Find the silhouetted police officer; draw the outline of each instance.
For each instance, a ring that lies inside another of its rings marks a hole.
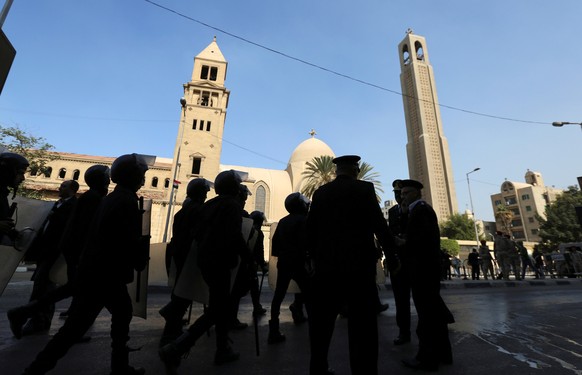
[[[422,184],[414,180],[401,180],[402,205],[408,213],[408,218],[403,245],[405,250],[401,254],[401,261],[404,267],[414,267],[415,272],[410,274],[410,282],[413,299],[418,316],[417,334],[419,342],[418,354],[413,358],[401,361],[408,367],[421,370],[436,371],[441,363],[452,364],[452,353],[448,331],[448,323],[452,323],[454,319],[440,295],[441,264],[440,237],[439,227],[436,213],[428,203],[421,199]]]
[[[410,300],[411,296],[410,281],[410,270],[407,264],[402,263],[398,272],[391,272],[390,275],[392,290],[394,295],[396,310],[396,322],[399,329],[399,334],[394,340],[394,345],[402,345],[410,342],[411,338],[411,331],[410,327],[411,315],[411,304]],[[392,182],[395,200],[398,204],[390,208],[388,212],[388,223],[389,229],[394,236],[399,237],[404,237],[406,228],[407,216],[403,210],[401,205],[402,201],[401,192],[401,180],[397,179]],[[402,252],[406,251],[404,247],[396,247],[396,252],[401,260],[405,256]]]
[[[63,253],[67,266],[67,283],[38,297],[26,305],[9,310],[7,314],[10,322],[10,327],[15,337],[19,339],[22,335],[22,326],[27,319],[46,306],[62,300],[71,296],[74,290],[73,286],[76,280],[76,275],[80,257],[85,244],[90,225],[102,199],[107,194],[110,181],[110,168],[104,165],[93,165],[84,173],[84,180],[90,188],[77,199],[65,228],[59,247],[59,252]],[[65,312],[60,315],[65,318],[69,312]]]
[[[306,225],[308,244],[314,267],[312,308],[309,316],[311,349],[310,375],[330,374],[327,357],[336,318],[342,306],[346,304],[348,311],[348,332],[350,355],[350,363],[352,374],[369,375],[377,375],[378,343],[377,316],[378,300],[376,281],[376,267],[378,256],[375,241],[375,235],[386,252],[391,247],[389,230],[377,200],[373,183],[357,180],[360,156],[349,155],[335,158],[337,176],[335,180],[320,187],[314,194]]]
[[[305,225],[310,201],[298,191],[287,196],[285,200],[285,207],[289,213],[279,221],[273,236],[271,254],[277,258],[277,279],[271,307],[271,319],[269,323],[269,329],[268,344],[274,344],[285,340],[285,336],[279,331],[279,317],[281,304],[285,296],[291,280],[295,280],[301,290],[303,298],[298,298],[302,302],[309,292],[309,277],[305,266],[307,258],[307,249],[305,241]],[[294,307],[302,312],[303,304]]]
[[[146,370],[129,366],[128,354],[129,328],[132,317],[132,303],[126,285],[132,282],[134,277],[134,270],[143,270],[147,263],[147,255],[142,244],[142,213],[139,208],[136,193],[145,181],[144,176],[148,168],[143,158],[136,154],[127,154],[116,158],[111,167],[111,180],[117,185],[113,191],[102,200],[93,220],[84,251],[80,261],[77,288],[72,304],[73,309],[62,327],[25,371],[24,374],[44,374],[53,368],[59,359],[65,355],[70,347],[79,340],[91,325],[105,306],[112,315],[111,334],[112,341],[111,364],[111,375],[129,375],[144,374]]]
[[[240,178],[234,170],[219,172],[213,185],[218,196],[206,202],[201,208],[198,221],[194,235],[198,248],[198,264],[209,291],[209,301],[206,311],[175,341],[160,348],[159,354],[166,367],[167,373],[175,373],[180,363],[181,358],[209,328],[215,325],[217,350],[215,354],[214,363],[218,365],[237,360],[239,356],[228,343],[228,320],[231,315],[231,272],[237,265],[242,254],[248,253],[248,248],[242,234],[242,208],[236,197],[239,193]]]
[[[34,301],[40,299],[44,295],[55,290],[57,285],[50,280],[50,272],[61,253],[59,245],[61,241],[66,226],[77,200],[76,195],[79,188],[79,183],[74,180],[68,180],[61,183],[59,187],[59,200],[55,202],[53,207],[47,218],[46,223],[33,244],[33,248],[29,249],[26,256],[30,253],[36,253],[36,269],[32,278],[34,280],[33,289],[30,297],[30,301]],[[22,334],[26,335],[38,332],[47,332],[50,327],[54,313],[55,307],[53,303],[47,303],[36,309],[36,311],[22,328]]]
[[[10,209],[8,201],[9,189],[13,189],[13,197],[15,196],[19,186],[25,179],[24,174],[29,166],[28,160],[24,157],[18,154],[10,152],[2,152],[0,155],[0,241],[5,234],[13,237],[17,234],[14,231],[14,222],[11,217]]]
[[[187,197],[184,202],[182,208],[174,215],[173,228],[173,236],[167,248],[166,257],[166,265],[169,273],[170,264],[173,260],[176,269],[175,279],[178,280],[183,268],[192,245],[196,223],[202,204],[206,201],[208,191],[210,190],[210,182],[203,178],[197,178],[190,181],[187,186]],[[160,343],[160,347],[169,343],[179,337],[182,333],[182,320],[184,315],[192,301],[178,296],[172,292],[170,302],[159,311],[166,321]]]

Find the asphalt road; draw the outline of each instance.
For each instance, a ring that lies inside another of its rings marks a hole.
[[[571,374],[582,375],[582,283],[580,279],[514,283],[465,281],[457,280],[445,283],[442,295],[455,315],[456,323],[450,326],[454,357],[453,366],[442,366],[438,373],[447,374]],[[306,325],[293,325],[289,311],[290,295],[283,305],[281,328],[288,340],[278,345],[267,345],[268,317],[259,320],[260,356],[256,354],[253,326],[241,331],[232,332],[233,345],[242,355],[238,362],[216,367],[212,363],[215,343],[213,331],[206,337],[200,339],[180,368],[180,374],[307,374],[309,350]],[[11,335],[6,317],[6,311],[27,301],[31,288],[27,273],[16,275],[0,299],[0,375],[19,374],[43,347],[49,338],[62,324],[57,315],[68,307],[69,300],[59,303],[49,335],[36,335],[17,340]],[[132,324],[130,346],[143,348],[131,354],[131,364],[146,368],[148,374],[165,374],[157,355],[157,345],[164,322],[157,312],[169,299],[167,287],[152,287],[148,299],[148,320],[135,318]],[[89,333],[92,338],[91,342],[75,345],[51,373],[60,375],[79,374],[109,374],[109,314],[103,311]],[[396,348],[392,343],[397,331],[391,290],[382,288],[380,292],[382,301],[390,303],[390,309],[379,315],[380,343],[379,374],[406,374],[419,373],[401,366],[400,359],[415,355],[417,341]],[[330,363],[338,375],[350,375],[346,335],[347,328],[345,319],[338,318],[330,353]],[[250,297],[244,297],[238,318],[251,324]],[[273,292],[266,286],[262,296],[263,305],[268,308]],[[192,314],[193,320],[200,312],[202,307],[195,305]]]

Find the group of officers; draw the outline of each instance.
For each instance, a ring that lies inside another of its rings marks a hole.
[[[300,193],[290,194],[284,202],[289,214],[280,220],[273,236],[272,255],[278,258],[278,275],[269,324],[269,345],[286,340],[279,328],[280,307],[290,281],[295,280],[302,291],[299,306],[303,300],[306,308],[311,352],[309,375],[327,375],[335,373],[328,362],[328,353],[337,315],[346,311],[351,373],[362,375],[378,375],[378,294],[376,282],[376,266],[379,258],[385,255],[390,271],[395,298],[399,336],[393,341],[397,346],[410,342],[410,295],[418,315],[417,333],[418,349],[415,358],[401,360],[406,367],[434,372],[443,364],[451,364],[453,360],[448,327],[455,320],[440,295],[440,243],[439,227],[435,211],[421,197],[422,184],[414,180],[396,180],[393,184],[395,196],[399,204],[391,209],[387,223],[380,209],[373,184],[358,179],[360,156],[348,155],[332,159],[336,166],[336,179],[317,189],[310,201]],[[63,236],[61,249],[67,249],[68,283],[60,293],[46,293],[40,298],[8,312],[12,331],[17,338],[22,335],[22,327],[39,306],[72,296],[72,301],[64,324],[22,374],[44,374],[52,369],[75,343],[80,342],[103,308],[107,308],[112,316],[111,335],[112,339],[111,374],[145,374],[145,369],[129,366],[129,325],[132,315],[132,306],[126,285],[133,281],[134,271],[144,270],[148,260],[148,238],[141,233],[142,211],[136,193],[143,184],[148,167],[142,157],[136,154],[126,154],[116,159],[110,169],[105,167],[93,171],[99,182],[90,184],[86,173],[85,177],[90,189],[79,198],[72,215],[85,215],[77,223],[75,243]],[[228,332],[233,327],[240,298],[246,291],[256,289],[257,266],[265,267],[242,234],[243,217],[253,218],[243,210],[248,191],[234,170],[218,173],[214,182],[216,197],[205,201],[210,185],[207,180],[197,179],[189,183],[186,200],[174,220],[174,234],[168,250],[168,264],[175,264],[178,279],[189,252],[195,248],[198,267],[208,290],[208,302],[203,314],[183,333],[182,320],[190,301],[172,293],[169,303],[160,312],[166,321],[158,353],[168,374],[176,374],[182,359],[198,339],[214,325],[216,341],[214,363],[218,365],[237,360],[240,356],[229,344]],[[0,188],[16,187],[24,178],[21,164],[13,180]],[[78,209],[91,190],[94,199],[92,209]],[[265,215],[255,215],[254,226],[259,233]],[[239,276],[247,280],[247,287],[236,292]],[[257,300],[253,301],[256,314],[265,313]],[[108,195],[109,176],[116,186]],[[110,270],[106,276],[101,271],[106,268]],[[4,160],[0,153],[0,169]]]

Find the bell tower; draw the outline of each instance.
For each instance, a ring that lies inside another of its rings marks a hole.
[[[401,70],[400,76],[408,142],[406,146],[409,171],[410,178],[420,181],[424,185],[423,198],[434,208],[439,220],[447,220],[450,215],[458,212],[454,179],[447,140],[444,135],[437,95],[433,69],[430,64],[426,41],[424,37],[413,34],[412,30],[408,29],[405,39],[398,46]]]
[[[180,203],[186,198],[186,187],[189,181],[195,178],[205,178],[213,182],[219,171],[222,140],[230,91],[225,88],[224,83],[226,78],[227,62],[219,48],[215,36],[213,41],[201,52],[195,57],[191,81],[183,85],[184,91],[179,128],[174,153],[172,169],[172,174],[180,183],[178,190],[172,189],[175,196],[175,202]]]

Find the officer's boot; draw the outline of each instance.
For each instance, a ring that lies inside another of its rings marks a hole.
[[[10,324],[10,328],[15,338],[20,339],[23,334],[22,330],[24,325],[27,321],[34,313],[38,305],[38,301],[32,301],[25,305],[15,308],[8,310],[7,315]]]
[[[277,319],[271,319],[269,322],[269,327],[268,344],[274,344],[282,342],[286,339],[284,335],[280,332],[279,327],[279,320]]]
[[[145,374],[145,369],[141,368],[135,368],[129,365],[129,347],[124,347],[122,348],[113,348],[111,356],[111,370],[110,375],[141,375]]]
[[[306,322],[307,320],[303,312],[303,307],[301,304],[297,304],[294,302],[289,306],[290,312],[291,310],[293,320],[295,324],[300,324]]]
[[[174,341],[160,348],[158,352],[160,358],[165,365],[168,374],[176,374],[182,358],[196,342],[197,337],[190,332],[186,331]]]

